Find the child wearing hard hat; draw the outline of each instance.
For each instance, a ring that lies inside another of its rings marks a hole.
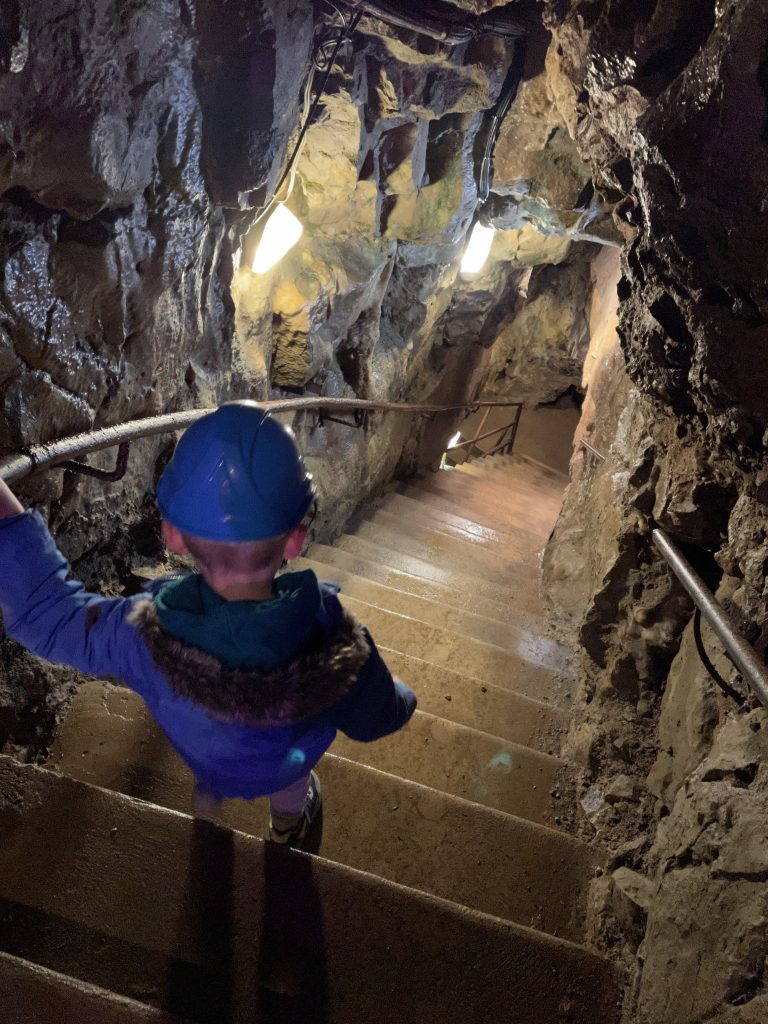
[[[199,571],[157,584],[152,595],[110,599],[86,592],[81,583],[68,579],[68,567],[38,513],[25,511],[8,487],[0,480],[0,603],[7,633],[38,655],[93,675],[114,677],[138,693],[195,777],[195,812],[212,817],[221,798],[270,797],[270,840],[300,848],[321,808],[320,782],[313,768],[340,730],[352,739],[370,742],[401,728],[412,716],[417,701],[411,689],[392,677],[365,628],[339,603],[337,585],[318,581],[312,571],[277,574],[283,562],[299,555],[306,535],[305,518],[313,502],[313,487],[291,432],[250,402],[233,402],[198,420],[182,437],[156,489],[165,540],[171,551],[191,556]]]

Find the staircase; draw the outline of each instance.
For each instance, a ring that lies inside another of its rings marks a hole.
[[[401,487],[364,511],[334,546],[316,544],[295,564],[341,583],[343,601],[369,627],[389,666],[416,689],[420,707],[406,730],[370,746],[339,738],[320,764],[326,804],[320,856],[275,849],[261,841],[267,818],[266,801],[225,803],[219,826],[190,818],[191,777],[130,691],[95,681],[80,687],[44,769],[0,758],[0,1007],[3,1024],[178,1022],[264,1024],[609,1024],[618,1020],[618,980],[608,964],[583,946],[587,890],[600,856],[558,828],[559,792],[567,767],[557,758],[569,685],[568,654],[546,636],[539,587],[539,554],[560,508],[563,478],[521,458],[493,457]]]

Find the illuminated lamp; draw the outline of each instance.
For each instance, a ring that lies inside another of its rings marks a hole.
[[[463,276],[471,276],[480,272],[485,264],[489,255],[495,233],[495,228],[483,225],[478,219],[473,228],[462,261],[460,271]]]
[[[303,232],[303,226],[296,216],[288,210],[284,204],[280,202],[269,216],[254,256],[252,267],[253,272],[257,274],[264,274],[274,267],[299,240]]]

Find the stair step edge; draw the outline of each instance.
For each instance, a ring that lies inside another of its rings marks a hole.
[[[513,821],[522,828],[545,835],[557,837],[558,841],[563,841],[576,848],[592,851],[596,867],[605,862],[606,858],[602,852],[576,836],[547,824],[535,821],[453,794],[446,792],[416,781],[392,774],[381,769],[355,761],[341,755],[328,753],[324,755],[344,764],[354,766],[363,772],[377,775],[390,780],[392,785],[401,785],[405,788],[414,788],[435,795],[449,803],[472,809],[473,813],[501,820]]]
[[[29,985],[41,985],[51,990],[43,1008],[33,1001],[32,1005],[38,1014],[41,1009],[54,1012],[46,1014],[45,1021],[70,1024],[83,1024],[83,998],[87,1005],[88,1019],[103,1024],[193,1024],[189,1020],[133,999],[79,978],[62,973],[20,956],[15,956],[0,949],[0,999],[3,1010],[3,1024],[30,1024]],[[9,973],[18,978],[18,989],[23,989],[24,1017],[10,1017],[5,993],[9,990],[5,982]],[[63,989],[76,997],[78,1005],[63,1008],[59,997]],[[40,1024],[40,1018],[36,1015],[33,1024]],[[49,998],[56,995],[55,1007]],[[77,1012],[77,1017],[70,1015],[70,1011]]]
[[[479,736],[486,740],[499,741],[499,737],[475,728],[417,709],[413,715],[429,721],[445,723],[444,724],[466,736],[474,735]],[[533,759],[541,759],[546,762],[553,763],[560,769],[568,768],[568,763],[561,758],[534,749],[510,740],[502,740],[503,743],[518,750],[525,752],[525,754]]]
[[[489,913],[464,906],[451,900],[382,878],[376,874],[330,860],[321,855],[298,850],[287,850],[286,857],[310,859],[332,873],[362,881],[370,887],[397,892],[410,901],[435,908],[451,915],[470,920],[502,933],[514,932],[540,943],[581,955],[586,955],[598,963],[606,960],[583,945],[501,918]],[[187,821],[192,820],[192,815],[91,783],[73,779],[65,774],[35,765],[22,764],[5,755],[0,755],[0,772],[4,762],[13,761],[14,765],[25,772],[34,772],[54,777],[68,785],[102,794],[110,801],[121,803],[142,813],[145,809],[155,814],[169,816]],[[205,827],[236,837],[247,845],[265,845],[265,840],[234,828],[205,821]]]

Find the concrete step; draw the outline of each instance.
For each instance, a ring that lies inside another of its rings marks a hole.
[[[536,633],[520,631],[516,649],[512,651],[364,603],[341,592],[341,600],[369,629],[376,643],[405,654],[409,654],[435,665],[458,671],[463,675],[544,701],[557,699],[562,692],[561,678],[570,678],[569,653],[564,647]]]
[[[289,570],[313,569],[319,579],[337,582],[348,596],[389,611],[393,611],[458,634],[488,642],[507,650],[513,651],[517,648],[519,631],[517,625],[502,623],[438,601],[420,597],[370,580],[337,567],[314,559],[304,557],[291,562]]]
[[[324,817],[321,853],[326,858],[482,911],[576,941],[582,940],[587,889],[597,862],[595,851],[568,836],[332,755],[323,760],[321,770],[324,795]],[[93,683],[81,687],[58,735],[50,763],[66,775],[186,813],[191,806],[192,776],[162,735],[139,698],[123,688]],[[257,837],[265,834],[268,820],[267,801],[225,800],[218,822]]]
[[[399,492],[418,501],[475,521],[498,531],[513,532],[519,528],[537,536],[543,549],[558,515],[557,510],[540,508],[532,511],[527,510],[510,495],[502,502],[489,499],[459,487],[422,480],[418,485],[398,485]]]
[[[486,473],[482,477],[476,476],[471,477],[458,471],[440,471],[419,479],[418,483],[439,487],[457,498],[469,495],[475,498],[481,498],[490,505],[502,503],[505,508],[513,508],[519,516],[524,517],[537,514],[541,510],[559,512],[562,502],[563,490],[558,486],[536,484],[512,478],[503,473]]]
[[[492,455],[481,456],[471,461],[474,466],[487,466],[502,467],[533,478],[567,482],[567,474],[527,455],[511,454],[504,454],[500,452]]]
[[[29,962],[21,958],[0,952],[0,1018],[3,1024],[97,1024],[186,1024],[181,1018],[70,977]]]
[[[516,475],[513,471],[499,470],[486,470],[472,476],[457,471],[442,471],[426,475],[421,481],[439,483],[459,490],[464,493],[493,496],[506,502],[513,500],[516,508],[527,511],[536,511],[541,507],[559,509],[562,503],[563,487],[559,484],[541,481],[535,481]]]
[[[454,471],[464,473],[471,476],[482,476],[484,472],[484,468],[479,465],[480,460],[473,460],[462,463],[454,467]]]
[[[537,499],[544,502],[555,502],[561,505],[564,489],[564,480],[549,480],[544,477],[534,479],[527,475],[522,475],[513,469],[499,466],[486,466],[475,470],[469,477],[471,486],[482,488],[486,486],[506,490],[521,498]],[[456,472],[465,472],[461,466]],[[442,473],[441,478],[451,474]]]
[[[524,496],[516,495],[513,490],[506,491],[502,497],[479,493],[464,483],[472,483],[465,477],[460,480],[425,478],[412,485],[398,485],[398,490],[403,494],[496,529],[514,533],[518,529],[531,533],[542,541],[547,539],[550,521],[554,521],[559,510],[557,503],[550,503],[549,507],[541,502],[534,502]]]
[[[495,602],[506,609],[505,620],[513,609],[521,608],[534,614],[543,614],[539,580],[532,576],[527,579],[525,585],[511,591],[515,584],[512,579],[505,585],[485,577],[481,568],[476,568],[471,559],[462,560],[442,558],[437,565],[427,559],[406,554],[364,538],[350,534],[344,534],[335,542],[335,548],[360,558],[449,587],[452,591],[464,594],[464,607],[474,607],[475,598],[484,598]],[[315,550],[314,545],[307,553],[313,558]]]
[[[558,755],[568,723],[568,714],[564,709],[528,698],[520,694],[463,676],[458,673],[384,647],[378,647],[393,674],[410,682],[417,693],[421,710],[543,752]]]
[[[23,943],[27,959],[64,972],[192,1019],[199,1024],[250,1024],[266,1020],[324,1021],[328,1024],[425,1024],[483,1024],[500,1019],[509,1024],[553,1024],[566,1010],[571,1024],[613,1024],[618,1018],[618,983],[611,966],[582,947],[323,860],[275,848],[256,839],[4,758],[0,762],[0,889],[0,948]]]
[[[522,472],[537,474],[546,479],[558,482],[564,487],[568,484],[569,478],[568,473],[562,471],[544,463],[528,455],[518,454],[498,455],[499,460],[511,468],[518,469]]]
[[[399,732],[370,744],[360,744],[339,734],[332,748],[333,753],[392,775],[540,824],[554,826],[558,811],[557,799],[550,794],[557,792],[566,765],[559,759],[417,710],[408,726]]]
[[[378,500],[369,508],[387,513],[401,522],[419,522],[445,533],[481,546],[490,550],[500,550],[508,552],[512,556],[529,557],[531,552],[538,552],[543,546],[539,536],[519,529],[512,533],[504,533],[491,529],[480,524],[418,501],[393,491]]]
[[[486,618],[493,619],[503,624],[509,621],[512,614],[518,614],[518,610],[513,608],[508,597],[496,600],[473,594],[470,600],[465,579],[448,578],[444,572],[441,579],[426,578],[387,565],[377,560],[378,552],[368,552],[372,557],[364,557],[338,547],[315,543],[310,546],[306,557],[340,569],[374,582],[430,600],[437,601],[461,610],[471,607],[472,611]],[[529,614],[531,620],[544,615],[540,599]]]
[[[404,522],[389,514],[379,511],[365,513],[354,518],[347,528],[347,532],[395,550],[421,558],[427,558],[435,564],[465,564],[469,562],[478,569],[482,569],[487,578],[507,587],[511,576],[527,581],[539,574],[538,550],[535,545],[523,556],[518,550],[516,558],[502,550],[491,551],[465,540],[450,536],[415,521]]]

